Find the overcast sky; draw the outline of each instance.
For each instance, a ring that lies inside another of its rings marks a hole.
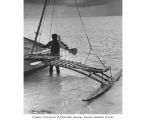
[[[122,15],[122,0],[76,0],[79,7],[80,11],[83,17],[84,16],[88,17],[93,16],[91,17],[98,16],[118,16]],[[66,17],[75,16],[71,13],[73,13],[73,9],[75,8],[75,0],[55,0],[55,5],[58,6],[58,12],[64,16]],[[28,9],[28,6],[32,5],[36,6],[35,5],[39,6],[37,5],[42,5],[44,2],[44,0],[24,0],[24,13],[26,8]],[[54,0],[48,0],[48,4],[51,5],[53,4]],[[37,9],[36,7],[35,9]]]

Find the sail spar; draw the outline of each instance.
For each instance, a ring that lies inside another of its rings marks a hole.
[[[37,41],[38,36],[40,31],[40,29],[44,15],[45,9],[46,9],[47,1],[49,0],[45,0],[44,6],[43,9],[39,23],[38,28],[36,34],[34,43],[32,47],[31,54],[33,54],[34,50],[35,44]]]

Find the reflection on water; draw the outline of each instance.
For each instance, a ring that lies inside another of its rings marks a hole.
[[[83,113],[87,113],[85,114],[92,113],[121,113],[121,105],[122,101],[121,96],[121,80],[117,82],[115,86],[111,87],[113,88],[105,94],[91,102],[83,102],[82,99],[85,98],[93,92],[99,87],[98,83],[79,74],[65,69],[61,68],[61,72],[63,76],[56,76],[55,73],[53,77],[49,77],[48,70],[48,68],[46,68],[41,71],[36,72],[36,73],[31,76],[27,76],[24,81],[24,91],[25,113],[42,114],[59,114],[63,113],[66,114]]]
[[[98,114],[99,113],[103,114],[114,113],[122,113],[122,80],[119,81],[105,94],[91,102],[92,103],[83,102],[82,99],[85,98],[98,88],[99,84],[96,82],[78,73],[65,69],[61,68],[61,75],[57,76],[55,70],[53,78],[49,76],[49,68],[45,68],[30,75],[24,78],[24,113],[45,114],[56,114],[65,113],[63,114],[72,113],[94,113]],[[89,37],[96,53],[107,66],[112,66],[112,73],[115,74],[122,66],[122,59],[121,24],[121,17],[99,17],[97,18],[84,18],[84,19]],[[89,49],[89,46],[80,23],[80,20],[78,23],[78,19],[69,19],[66,21],[62,19],[58,25],[58,31],[61,35],[65,43],[72,47],[77,47],[79,52],[77,56],[72,56],[66,52],[62,52],[64,59],[68,59],[77,61],[84,62]],[[102,67],[100,66],[102,65],[98,62],[96,57],[90,54],[88,64],[94,66]],[[30,32],[31,34],[33,31],[27,24],[31,26],[30,22],[34,23],[30,19],[29,22],[26,20],[25,24],[28,28],[25,28],[25,36],[31,38]],[[42,38],[47,38],[45,33]],[[48,40],[43,39],[45,44]],[[47,28],[43,31],[48,31]],[[69,28],[68,25],[73,27]],[[79,42],[74,42],[77,40]],[[64,28],[62,31],[62,27]],[[74,22],[76,25],[75,27]]]
[[[89,79],[85,77],[73,72],[62,68],[61,69],[63,76],[58,76],[54,74],[54,76],[50,78],[48,72],[49,74],[48,68],[41,70],[36,73],[30,76],[27,76],[24,81],[25,110],[25,113],[40,111],[42,114],[42,110],[43,111],[47,113],[50,111],[50,113],[75,113],[83,107],[85,103],[81,101],[83,100],[82,99],[88,95],[98,87],[98,83],[91,80],[87,80]],[[43,73],[47,72],[46,73],[46,74]]]

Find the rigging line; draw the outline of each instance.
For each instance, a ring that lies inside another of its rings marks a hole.
[[[44,13],[44,19],[42,20],[42,24],[40,32],[40,36],[38,42],[40,42],[41,38],[44,25],[45,21],[48,8],[49,0],[48,1],[46,5],[47,6]],[[36,53],[38,49],[38,46],[36,46]]]
[[[41,31],[40,34],[39,41],[40,41],[42,34],[41,34],[43,30],[43,28],[45,21],[48,8],[48,4],[47,6],[44,13],[44,18],[42,22],[41,30],[39,31]],[[48,1],[47,5],[48,3],[49,5],[49,0]]]
[[[90,51],[89,51],[85,61],[85,65],[87,61],[91,51],[91,49],[90,47]]]
[[[51,35],[53,23],[54,13],[55,4],[55,0],[53,2],[53,8],[52,12],[51,23],[50,32],[50,36],[49,41],[51,39]]]
[[[58,34],[58,8],[59,7],[55,6],[55,10],[57,10],[53,13],[55,14],[56,14],[56,19],[55,26],[56,24],[56,29],[55,29]],[[57,13],[55,13],[55,12],[56,12]]]
[[[89,46],[90,44],[91,50],[92,48],[92,47],[90,43],[88,35],[84,25],[83,20],[78,7],[76,0],[75,1],[75,5],[77,9],[79,16],[81,20],[81,21],[85,34],[88,41]]]
[[[44,6],[43,9],[39,23],[36,34],[34,43],[32,47],[31,54],[32,55],[34,50],[35,44],[37,41],[38,36],[42,22],[42,21],[44,14],[44,13],[46,6],[48,0],[45,0]]]
[[[92,51],[94,54],[102,64],[102,65],[106,68],[105,64],[101,61],[92,48]]]
[[[92,48],[88,35],[84,25],[83,20],[78,7],[76,0],[75,1],[75,5],[77,9],[81,22],[85,33],[86,37],[88,41],[88,43],[90,47],[90,52],[92,50],[95,55],[102,64],[105,68],[106,67],[95,53],[93,49]],[[88,59],[89,54],[87,57]]]

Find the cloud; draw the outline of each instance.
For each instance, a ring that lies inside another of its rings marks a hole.
[[[78,5],[79,6],[83,7],[92,6],[99,5],[103,5],[113,0],[76,0],[76,1]],[[55,0],[55,3],[58,5],[63,5],[74,6],[75,2],[75,0]],[[44,2],[44,0],[24,0],[24,3],[30,3],[43,4]],[[54,2],[54,0],[48,0],[49,4],[53,4]]]
[[[81,7],[89,7],[89,6],[104,5],[113,0],[76,0],[77,3],[78,4],[78,6],[81,6]],[[72,4],[68,4],[69,2],[67,2],[68,0],[64,0],[64,3],[66,3],[67,5],[74,5],[74,0],[69,0],[69,1],[72,1]],[[71,3],[71,2],[70,3]]]
[[[107,15],[112,16],[116,15],[114,16],[122,15],[122,0],[76,0],[77,3],[80,8],[80,12],[81,11],[83,16],[109,16]],[[70,16],[70,13],[72,13],[75,6],[75,0],[55,0],[55,6],[56,5],[61,6],[59,7],[61,12],[66,16]],[[24,0],[24,6],[25,8],[25,4],[30,4],[30,3],[35,5],[35,4],[39,5],[37,4],[43,4],[45,0]],[[54,1],[54,0],[48,0],[48,5],[52,5]],[[68,6],[66,7],[61,7],[63,6]]]

